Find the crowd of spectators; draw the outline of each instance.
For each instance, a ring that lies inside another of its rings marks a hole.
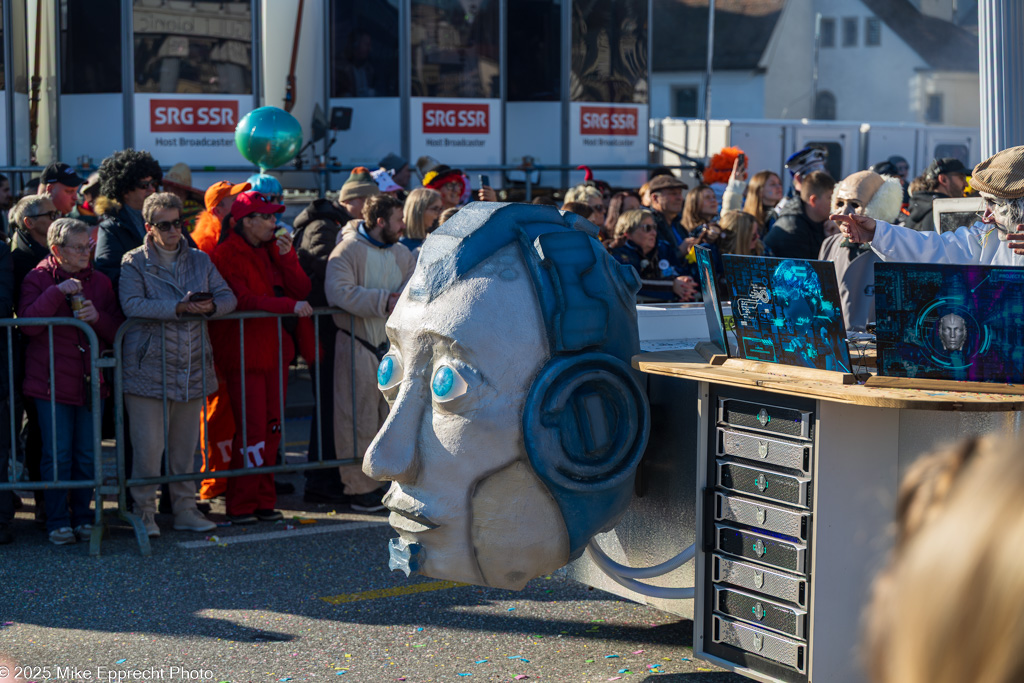
[[[67,164],[53,163],[44,170],[33,193],[13,203],[7,179],[0,180],[0,205],[9,221],[8,247],[0,249],[0,316],[73,318],[92,327],[104,352],[127,318],[145,319],[126,330],[122,348],[126,470],[134,478],[192,473],[197,446],[206,480],[170,483],[157,501],[157,486],[134,487],[130,500],[150,537],[160,536],[157,512],[173,513],[175,530],[207,531],[213,528],[203,503],[223,495],[229,520],[236,523],[279,520],[274,477],[256,470],[278,462],[287,367],[301,356],[318,376],[320,416],[310,433],[308,457],[358,461],[388,413],[375,380],[387,342],[383,327],[412,272],[420,246],[467,202],[498,200],[492,187],[471,188],[467,174],[424,156],[415,165],[423,186],[407,191],[412,166],[392,154],[376,170],[355,167],[333,198],[315,198],[289,226],[281,221],[284,189],[273,175],[258,173],[242,184],[219,180],[204,190],[192,187],[190,170],[181,163],[166,173],[148,152],[127,149],[104,159],[97,172],[85,179]],[[699,301],[694,248],[707,245],[718,262],[723,253],[835,260],[841,272],[868,249],[841,241],[831,213],[859,213],[890,221],[917,225],[935,197],[963,194],[965,167],[954,159],[938,160],[910,186],[909,205],[889,201],[907,189],[905,160],[895,158],[838,184],[826,172],[824,151],[806,148],[788,159],[789,196],[778,174],[764,169],[748,177],[746,157],[736,157],[727,184],[688,183],[668,169],[656,169],[642,187],[614,189],[591,176],[562,193],[534,198],[586,218],[615,259],[636,269],[642,283],[638,301]],[[16,340],[13,383],[18,434],[11,435],[31,480],[91,480],[93,431],[88,338],[78,326],[54,326],[51,349],[46,326],[20,326]],[[311,503],[349,504],[355,510],[381,510],[383,490],[356,465],[306,471],[304,498]],[[90,488],[47,490],[36,494],[37,519],[59,546],[91,535]],[[11,540],[9,495],[0,493],[0,544]],[[216,320],[233,311],[263,311],[284,317],[223,321]],[[215,476],[226,469],[253,469],[252,475],[226,478]],[[331,306],[344,312],[312,320],[314,309]],[[1,449],[0,473],[7,474],[9,449]],[[102,381],[99,395],[110,397],[109,381]]]

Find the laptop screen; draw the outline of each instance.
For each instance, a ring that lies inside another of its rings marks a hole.
[[[832,262],[750,256],[723,255],[724,275],[729,284],[740,358],[843,372],[852,372],[835,268]]]
[[[696,261],[709,332],[711,341],[717,344],[728,355],[729,349],[727,341],[723,316],[719,301],[716,285],[715,269],[713,263],[712,250],[705,246],[697,246],[695,250]]]
[[[878,375],[883,376],[1013,383],[1024,381],[1024,268],[972,265],[878,263],[875,267],[876,333]]]

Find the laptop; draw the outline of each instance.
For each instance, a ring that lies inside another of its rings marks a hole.
[[[724,273],[730,292],[740,358],[847,373],[851,372],[851,363],[835,268],[832,262],[752,256],[722,255]]]
[[[728,355],[729,349],[723,315],[718,296],[712,250],[706,246],[696,246],[695,251],[696,261],[709,332],[710,340],[719,346],[723,353]]]
[[[974,265],[883,263],[875,265],[877,370],[880,376],[1024,384],[1024,268]]]

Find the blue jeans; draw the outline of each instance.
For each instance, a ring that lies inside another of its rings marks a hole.
[[[35,402],[37,407],[43,445],[43,455],[41,467],[43,482],[53,482],[55,462],[58,481],[71,481],[92,480],[94,476],[93,439],[93,413],[85,406],[78,406],[56,403],[56,444],[54,444],[53,420],[50,400],[36,398]],[[44,495],[48,532],[64,527],[76,527],[83,524],[91,524],[90,505],[94,489],[90,488],[69,489],[45,489]],[[68,503],[70,499],[70,517]]]

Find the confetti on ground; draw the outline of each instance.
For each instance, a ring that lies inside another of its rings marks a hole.
[[[638,650],[631,653],[635,655],[642,654],[646,651],[642,649]]]
[[[474,663],[479,664],[486,663],[489,661],[486,659],[481,659],[483,660],[478,660]]]
[[[335,672],[335,675],[339,676],[342,675],[344,675],[348,672],[346,671],[339,671]]]
[[[592,663],[596,660],[590,659],[586,659],[585,662],[588,663]]]
[[[464,677],[466,676],[470,676],[473,674],[469,673],[459,673],[456,675]]]
[[[520,674],[515,677],[516,680],[522,680],[527,679],[530,677],[524,674]]]
[[[621,680],[622,678],[622,676],[614,676],[616,677],[611,677],[608,679],[606,680],[610,681]]]
[[[515,611],[516,608],[515,607],[511,607],[506,611]]]
[[[621,674],[627,673],[631,673],[632,672],[628,669],[621,669],[617,672]]]
[[[619,655],[615,654],[610,654],[612,655],[607,655],[604,657],[608,659],[615,658],[619,658]]]
[[[126,662],[128,660],[124,659],[120,659],[115,662],[115,664],[122,664]]]

